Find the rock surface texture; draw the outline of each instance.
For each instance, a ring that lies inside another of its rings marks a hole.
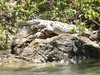
[[[76,64],[74,63],[79,63],[81,59],[86,58],[94,58],[99,59],[100,57],[100,46],[97,44],[93,42],[89,39],[87,37],[79,36],[75,36],[72,34],[70,34],[66,33],[68,34],[63,33],[58,35],[54,33],[51,31],[46,31],[43,33],[41,33],[41,30],[43,30],[43,28],[38,28],[37,26],[33,25],[29,25],[25,26],[20,29],[19,30],[17,34],[17,36],[14,40],[12,44],[12,49],[11,53],[16,55],[17,57],[18,55],[18,58],[35,63],[39,63],[52,62],[56,62],[71,63],[69,62]]]
[[[48,30],[44,32],[40,32],[45,28],[43,26],[42,28],[35,25],[26,25],[19,29],[18,30],[17,36],[14,39],[12,43],[11,49],[12,49],[10,56],[8,55],[4,56],[0,56],[1,57],[0,61],[0,65],[4,65],[4,63],[22,62],[21,63],[19,66],[23,64],[24,63],[28,62],[37,63],[41,63],[56,62],[70,64],[68,63],[73,63],[75,64],[81,62],[82,59],[87,59],[91,58],[100,59],[100,48],[99,44],[96,43],[92,41],[88,38],[83,36],[77,36],[73,34],[65,33],[56,34],[56,32],[53,32]],[[35,23],[36,24],[39,22]],[[61,21],[60,23],[62,24]],[[93,37],[92,35],[91,38]],[[51,20],[50,22],[52,22]]]

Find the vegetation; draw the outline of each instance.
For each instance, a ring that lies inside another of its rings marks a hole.
[[[84,32],[84,28],[88,27],[89,28],[93,28],[91,29],[95,30],[99,29],[100,23],[100,0],[1,0],[0,3],[0,41],[3,42],[2,44],[8,43],[10,39],[11,40],[12,40],[12,36],[16,34],[17,27],[18,28],[20,27],[16,24],[18,23],[16,22],[29,20],[31,19],[38,18],[51,20],[62,21],[60,22],[71,23],[75,24],[79,27],[82,28],[82,32]],[[75,32],[76,30],[77,29],[73,29],[72,32]]]

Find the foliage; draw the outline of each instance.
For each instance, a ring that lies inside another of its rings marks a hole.
[[[73,23],[76,24],[77,27],[79,27],[83,33],[84,32],[86,27],[88,27],[88,28],[98,29],[98,28],[100,24],[99,23],[100,23],[100,0],[2,0],[0,1],[0,11],[2,11],[2,13],[0,13],[0,17],[3,17],[3,18],[0,18],[0,21],[1,23],[0,23],[0,40],[2,40],[2,37],[4,39],[3,33],[4,31],[8,31],[5,35],[6,36],[5,39],[7,39],[9,35],[8,35],[8,32],[11,33],[11,34],[14,33],[15,35],[16,31],[13,30],[17,30],[18,27],[17,22],[19,22],[19,21],[25,21],[30,19],[34,19],[34,18],[41,18],[41,19],[56,20],[57,21],[65,22],[65,23]],[[77,29],[73,29],[72,32],[76,32]],[[10,32],[9,32],[10,29]],[[5,16],[5,15],[7,15]],[[7,42],[7,40],[6,41]],[[5,18],[6,17],[6,18]]]

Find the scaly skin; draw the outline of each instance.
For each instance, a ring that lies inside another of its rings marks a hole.
[[[30,20],[25,22],[21,22],[18,24],[23,25],[35,25],[39,27],[44,28],[40,31],[45,32],[47,29],[47,31],[51,31],[55,33],[56,34],[67,33],[71,33],[71,29],[76,28],[76,26],[72,24],[68,24],[56,21],[45,20],[37,19],[33,19],[35,20]],[[86,34],[90,34],[87,28],[86,30]],[[77,33],[79,33],[79,30],[77,30]]]

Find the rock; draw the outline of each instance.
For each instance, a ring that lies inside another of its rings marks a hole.
[[[0,58],[1,58],[0,62],[0,66],[4,67],[15,68],[19,68],[26,62],[24,60],[18,59],[13,55],[11,54],[7,54],[9,55],[1,55]]]
[[[100,40],[100,30],[96,30],[98,31],[93,31],[90,37],[89,37],[92,41],[96,40]]]
[[[17,34],[16,39],[15,37],[12,43],[11,49],[11,54],[3,55],[0,56],[0,65],[4,67],[15,67],[13,68],[28,67],[25,65],[31,66],[37,66],[42,65],[43,67],[43,64],[50,63],[48,64],[52,63],[52,65],[56,64],[57,63],[62,64],[66,64],[68,65],[70,63],[76,64],[82,62],[82,59],[89,59],[91,58],[100,59],[100,46],[96,43],[92,41],[88,38],[87,37],[79,36],[72,34],[63,34],[57,35],[49,31],[47,31],[43,33],[40,31],[42,30],[36,27],[30,26],[25,26],[20,29],[19,30]],[[46,66],[45,64],[44,66]],[[31,62],[31,65],[30,64]]]
[[[53,33],[48,31],[44,33],[39,32],[40,29],[37,28],[35,32],[34,28],[33,26],[33,30],[30,28],[32,28],[32,27],[28,27],[31,29],[26,30],[25,33],[26,33],[24,38],[23,36],[25,35],[20,33],[22,32],[18,32],[18,34],[14,41],[13,41],[11,49],[12,49],[11,53],[14,54],[20,58],[26,61],[32,62],[34,63],[38,63],[55,62],[62,62],[63,60],[63,63],[70,63],[70,62],[75,64],[81,62],[81,59],[86,58],[84,59],[89,58],[94,58],[99,59],[100,57],[100,46],[86,37],[80,36],[75,36],[71,34],[64,34],[56,35]],[[23,27],[22,30],[26,28],[24,27]],[[28,30],[31,30],[30,32],[30,34]],[[19,33],[21,37],[17,37],[19,36]]]

